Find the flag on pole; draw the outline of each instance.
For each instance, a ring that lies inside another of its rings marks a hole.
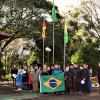
[[[42,37],[45,38],[45,34],[46,26],[46,20],[44,18],[42,26]]]
[[[43,76],[45,75],[40,75],[40,92],[50,92],[63,91],[65,90],[65,84],[64,77],[64,73],[60,73],[62,74],[53,75]]]
[[[68,37],[67,28],[66,21],[65,19],[64,26],[64,43],[68,43]]]
[[[55,7],[54,0],[53,1],[52,12],[52,17],[53,21],[56,21],[57,20],[56,15],[56,11]]]

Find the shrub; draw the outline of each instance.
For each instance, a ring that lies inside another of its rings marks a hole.
[[[0,76],[6,76],[6,71],[4,69],[0,69]]]

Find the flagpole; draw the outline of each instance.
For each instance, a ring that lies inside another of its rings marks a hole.
[[[44,65],[44,37],[43,39],[43,67]]]
[[[54,20],[53,22],[53,65],[54,63]]]
[[[64,64],[64,70],[66,66],[66,65],[65,61],[66,63],[65,58],[66,60],[66,43],[64,43],[64,61],[63,66]]]

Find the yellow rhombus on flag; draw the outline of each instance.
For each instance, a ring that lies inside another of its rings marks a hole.
[[[63,82],[55,78],[52,77],[44,83],[44,85],[54,90]],[[50,84],[50,80],[52,84],[53,83],[56,83],[56,86],[55,87],[51,87]],[[52,82],[53,79],[55,82]]]
[[[50,75],[44,76],[46,75],[40,75],[40,79],[39,77],[40,81],[40,92],[42,93],[43,91],[43,93],[47,92],[51,92],[64,91],[65,89],[65,85],[64,74],[62,71],[62,73],[55,75]]]

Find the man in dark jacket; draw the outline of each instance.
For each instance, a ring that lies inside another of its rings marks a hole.
[[[65,83],[66,91],[66,95],[69,94],[70,90],[71,87],[72,89],[72,75],[69,69],[69,67],[66,67],[65,74],[64,72],[65,79]]]
[[[74,63],[73,66],[72,70],[71,68],[72,77],[73,85],[74,93],[75,95],[78,91],[79,93],[80,88],[79,90],[80,82],[80,69],[76,63]]]
[[[83,64],[83,69],[81,70],[81,74],[80,75],[83,82],[82,85],[82,92],[83,94],[86,90],[86,93],[88,93],[88,87],[89,75],[89,70],[87,68],[88,65],[86,64],[87,63]]]

